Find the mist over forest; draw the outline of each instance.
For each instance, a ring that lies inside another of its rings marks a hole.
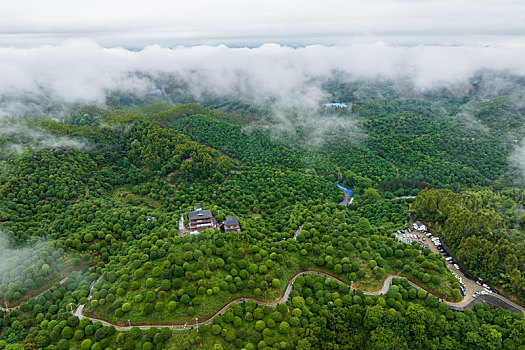
[[[27,119],[44,117],[59,121],[70,117],[86,106],[97,106],[95,117],[101,119],[110,110],[138,111],[144,105],[156,104],[158,111],[186,103],[198,103],[210,108],[239,114],[243,120],[271,128],[273,140],[282,141],[285,135],[307,135],[311,146],[323,144],[327,134],[353,128],[363,120],[358,111],[340,114],[322,110],[323,103],[384,99],[411,99],[423,101],[439,116],[454,117],[458,128],[501,134],[501,141],[512,145],[513,149],[508,155],[508,162],[523,168],[523,146],[521,141],[525,130],[522,124],[505,129],[503,136],[498,123],[483,121],[476,117],[485,102],[502,97],[508,102],[500,118],[513,118],[522,113],[525,105],[525,81],[522,63],[525,53],[521,48],[461,46],[402,46],[383,43],[330,46],[317,45],[294,47],[271,44],[250,48],[230,48],[224,45],[165,48],[155,45],[136,50],[121,48],[105,48],[90,40],[71,40],[59,45],[30,48],[0,48],[0,62],[11,68],[1,72],[0,101],[1,135],[10,139],[7,153],[20,148],[20,143],[30,143],[37,148],[89,148],[85,140],[50,135],[44,130],[27,125]],[[367,137],[367,131],[359,129],[347,138],[357,143]]]

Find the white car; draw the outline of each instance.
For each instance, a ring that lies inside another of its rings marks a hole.
[[[458,265],[456,264],[452,265],[457,269],[459,270],[460,269]]]

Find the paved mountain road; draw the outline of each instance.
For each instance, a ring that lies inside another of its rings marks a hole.
[[[141,329],[160,328],[169,328],[172,330],[186,330],[204,325],[211,324],[215,316],[221,315],[232,305],[238,303],[242,303],[246,301],[253,301],[258,305],[274,307],[279,304],[287,302],[297,277],[307,275],[317,275],[336,280],[339,283],[346,285],[350,290],[352,287],[342,280],[338,278],[322,272],[310,270],[300,272],[294,275],[288,283],[286,288],[282,296],[279,300],[272,302],[266,302],[248,298],[238,298],[228,303],[213,315],[206,320],[198,322],[198,318],[195,323],[187,324],[180,324],[162,325],[156,324],[148,325],[124,326],[116,325],[104,320],[83,315],[85,304],[80,305],[71,313],[80,319],[87,318],[94,322],[100,322],[106,326],[111,326],[120,331],[128,331],[133,327],[137,327]],[[394,278],[402,278],[402,276],[391,274],[384,281],[381,289],[376,291],[366,291],[362,293],[365,295],[382,295],[387,293],[391,285]],[[465,297],[461,302],[456,303],[450,302],[446,302],[452,309],[459,310],[469,307],[475,301]],[[499,295],[490,295],[494,298],[498,299],[502,302],[512,306],[513,310],[525,312],[524,308],[514,303]],[[100,277],[91,283],[90,289],[90,293],[87,299],[91,299],[91,292],[95,284],[102,277]],[[18,309],[20,305],[7,309],[0,307],[0,310],[7,312]],[[409,284],[417,289],[425,290],[412,282],[408,281]],[[58,282],[62,284],[66,282],[69,276]],[[490,300],[485,301],[490,302]]]
[[[203,325],[211,324],[215,316],[222,315],[231,305],[248,301],[253,301],[258,305],[274,307],[279,304],[287,302],[297,277],[305,275],[319,275],[324,277],[333,279],[342,284],[346,285],[350,289],[350,285],[340,279],[322,272],[314,271],[309,270],[297,273],[289,282],[282,297],[278,300],[273,302],[264,302],[249,298],[238,298],[228,303],[212,316],[206,320],[189,324],[154,325],[120,326],[100,319],[84,316],[83,311],[84,305],[79,305],[73,314],[81,319],[86,317],[95,322],[100,322],[106,326],[113,326],[120,331],[129,331],[133,327],[137,327],[144,330],[152,328],[168,328],[172,330],[184,330],[196,328]],[[392,274],[388,276],[384,281],[382,288],[378,291],[362,292],[366,295],[382,295],[387,293],[391,285],[394,278],[402,278],[402,276]],[[469,300],[464,300],[459,303],[445,302],[450,306],[457,310],[461,310],[469,305],[472,302]],[[425,290],[414,283],[408,281],[409,284],[419,290]],[[521,311],[525,311],[522,307],[514,304],[512,305]],[[509,303],[505,298],[495,295],[493,296]]]

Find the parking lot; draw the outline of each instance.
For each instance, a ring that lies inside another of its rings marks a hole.
[[[439,239],[427,231],[419,231],[412,228],[408,228],[396,232],[395,234],[398,241],[410,244],[414,241],[422,247],[430,249],[433,253],[441,254],[444,258],[448,258],[447,267],[451,273],[457,277],[460,281],[465,293],[463,300],[454,305],[460,306],[465,305],[472,301],[474,298],[480,294],[491,293],[490,289],[486,288],[465,276],[459,267],[440,243]]]

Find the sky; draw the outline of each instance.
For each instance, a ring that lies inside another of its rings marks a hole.
[[[256,46],[271,42],[286,45],[347,45],[355,43],[384,41],[392,44],[415,45],[511,45],[523,43],[525,35],[525,2],[520,0],[347,0],[343,1],[293,0],[223,0],[161,1],[111,0],[76,1],[56,0],[34,0],[12,1],[3,0],[0,13],[0,46],[31,47],[42,45],[57,45],[68,39],[89,38],[105,47],[121,46],[136,49],[155,44],[166,47],[199,45]]]

